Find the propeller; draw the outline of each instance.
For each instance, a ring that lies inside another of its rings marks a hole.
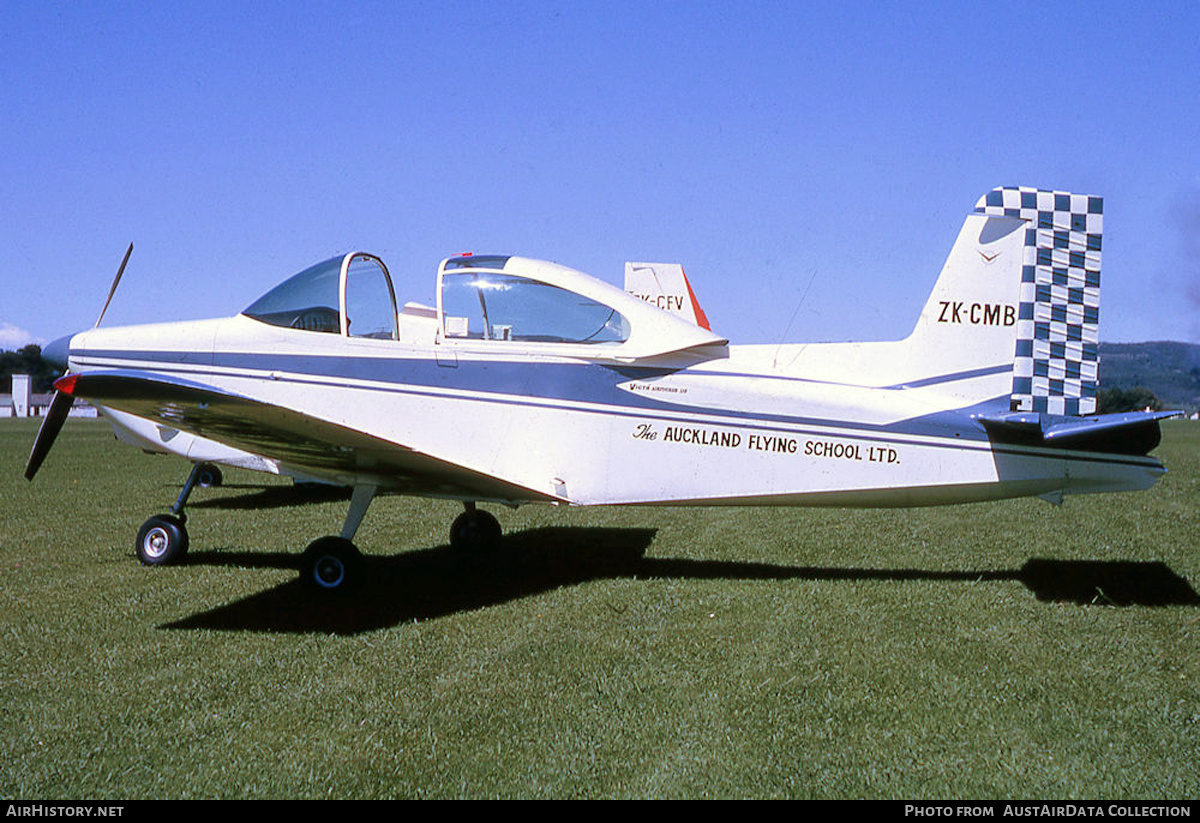
[[[111,285],[107,298],[101,311],[93,328],[95,328],[99,326],[111,302],[133,250],[133,243],[131,242],[125,254]]]
[[[67,371],[55,384],[55,393],[35,439],[25,470],[24,475],[28,481],[33,479],[53,445],[68,415],[73,402],[74,376],[70,374],[68,360]],[[98,327],[105,314],[114,295],[133,250],[133,243],[130,243],[111,285],[106,301],[93,328]],[[64,361],[69,353],[69,344],[64,348]]]

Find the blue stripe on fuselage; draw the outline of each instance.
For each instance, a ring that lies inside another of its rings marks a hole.
[[[161,364],[188,363],[187,376],[228,375],[228,368],[278,372],[281,380],[303,382],[304,376],[386,383],[395,391],[428,389],[443,392],[472,392],[529,398],[529,404],[559,406],[555,401],[595,404],[614,407],[633,414],[642,410],[739,419],[767,423],[829,427],[896,434],[953,437],[957,440],[987,441],[987,433],[962,410],[949,410],[887,424],[876,424],[794,415],[740,411],[673,403],[656,394],[629,392],[618,387],[622,382],[679,374],[712,378],[771,377],[756,375],[597,363],[545,363],[459,359],[456,367],[439,366],[432,358],[391,358],[332,355],[267,354],[247,352],[216,352],[210,369],[197,369],[184,352],[160,351],[90,351],[83,358],[111,359]],[[1009,407],[1007,394],[991,402],[974,406],[970,409]]]

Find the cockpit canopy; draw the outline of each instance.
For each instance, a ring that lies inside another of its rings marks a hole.
[[[437,308],[408,303],[398,312],[393,283],[384,263],[374,255],[356,252],[330,259],[299,272],[261,297],[243,312],[251,318],[275,326],[310,332],[461,347],[503,345],[507,351],[526,345],[548,354],[560,352],[628,360],[690,348],[725,344],[725,340],[588,275],[557,264],[518,257],[466,255],[445,260],[438,271]]]
[[[444,334],[448,338],[529,342],[592,344],[621,343],[629,338],[631,324],[622,314],[612,307],[559,287],[523,277],[496,271],[464,269],[443,272],[440,292]]]

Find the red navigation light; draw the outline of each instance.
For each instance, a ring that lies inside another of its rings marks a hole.
[[[76,385],[79,375],[77,374],[67,374],[57,380],[54,384],[55,389],[67,395],[74,395]]]

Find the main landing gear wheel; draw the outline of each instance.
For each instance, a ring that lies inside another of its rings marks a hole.
[[[171,515],[159,515],[150,518],[143,524],[138,533],[135,545],[135,551],[142,564],[148,566],[174,564],[181,562],[188,550],[188,535],[182,519]]]
[[[218,466],[210,463],[202,463],[199,467],[199,471],[197,477],[197,484],[202,488],[220,487],[223,482],[223,476],[221,471]]]
[[[303,555],[301,565],[301,579],[310,590],[324,594],[344,593],[351,590],[361,583],[363,575],[363,558],[356,546],[349,540],[340,537],[328,536],[317,539],[310,544]]]
[[[471,508],[459,515],[453,522],[450,532],[450,545],[455,551],[474,554],[488,553],[498,549],[502,535],[502,529],[496,518],[488,512]]]

